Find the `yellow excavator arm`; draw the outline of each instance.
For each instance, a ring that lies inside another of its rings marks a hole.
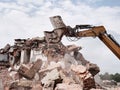
[[[54,28],[54,30],[50,32],[46,31],[44,32],[45,34],[45,38],[48,43],[56,43],[60,42],[64,34],[67,37],[74,37],[78,38],[83,37],[97,37],[112,51],[120,60],[120,46],[114,38],[112,38],[110,34],[107,34],[107,32],[104,27],[105,26],[99,26],[83,25],[77,25],[73,28],[69,27],[71,26],[66,26],[63,22],[60,16],[54,16],[56,17],[52,17],[50,18],[53,26]]]
[[[105,30],[104,26],[96,26],[98,27],[93,27],[87,30],[81,31],[76,33],[77,35],[77,37],[97,37],[112,51],[120,60],[120,45],[114,40],[115,39],[110,36],[112,35],[107,34],[106,30]]]

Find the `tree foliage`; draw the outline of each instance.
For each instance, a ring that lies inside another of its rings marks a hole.
[[[106,73],[100,75],[101,79],[104,80],[113,80],[117,82],[120,82],[120,74],[119,73],[111,74],[110,74],[106,72]]]

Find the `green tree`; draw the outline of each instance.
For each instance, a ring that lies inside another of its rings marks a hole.
[[[100,75],[101,79],[104,80],[113,80],[117,82],[120,82],[120,74],[119,73],[111,74],[110,74],[106,72],[106,73]]]
[[[117,74],[111,75],[111,77],[112,79],[118,82],[120,82],[120,74],[119,73],[115,73]]]
[[[109,73],[107,72],[102,75],[102,73],[100,76],[102,80],[111,80],[111,77]]]

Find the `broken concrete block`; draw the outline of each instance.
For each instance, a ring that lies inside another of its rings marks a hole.
[[[48,63],[44,68],[39,71],[39,80],[42,80],[44,76],[45,77],[47,75],[45,74],[55,69],[57,69],[61,68],[60,64],[58,63],[53,62],[53,64],[52,62],[49,66]],[[47,67],[46,68],[46,66],[47,66]]]
[[[99,67],[95,64],[91,63],[88,63],[86,66],[91,74],[94,76],[98,73],[100,72],[100,71]]]
[[[54,30],[52,32],[48,31],[46,31],[44,32],[47,43],[56,43],[60,42],[61,39],[63,34],[64,34],[65,31],[63,30],[66,30],[66,26],[63,22],[61,17],[59,16],[53,16],[55,17],[50,17],[50,20],[54,28]]]
[[[77,65],[77,63],[75,59],[74,60],[74,56],[73,58],[70,54],[67,53],[63,56],[65,57],[60,60],[64,63],[64,68],[63,69],[68,73],[70,73],[71,69],[70,70],[71,64]]]
[[[38,70],[39,70],[42,65],[42,60],[41,59],[37,59],[37,60],[34,64],[30,69],[34,69],[36,73]]]
[[[21,82],[15,81],[17,82],[12,82],[8,90],[31,90],[31,86],[30,85],[25,83],[24,81],[19,81]],[[27,81],[27,83],[28,83],[28,82]],[[19,85],[18,86],[18,84],[19,84]],[[29,88],[29,86],[30,86],[30,87]]]
[[[19,82],[18,80],[17,86],[24,87],[32,87],[33,83],[33,81],[29,80],[20,80]]]
[[[52,81],[54,81],[60,78],[60,75],[57,69],[55,69],[47,73],[47,75],[41,80],[42,84],[44,84],[45,87],[49,87]]]
[[[81,65],[76,65],[78,66],[74,65],[71,65],[71,70],[77,74],[77,76],[78,74],[80,78],[84,80],[90,77],[92,77],[92,76],[85,66]]]
[[[40,85],[42,84],[36,84],[35,86],[34,84],[31,90],[43,90],[42,86]]]
[[[74,51],[74,54],[73,55],[76,60],[80,66],[81,64],[85,66],[88,62],[89,63],[89,61],[88,61],[83,57],[82,53],[81,53],[78,51]]]
[[[41,82],[39,81],[33,82],[35,81],[30,80],[22,79],[18,81],[16,81],[11,83],[10,88],[19,88],[17,87],[21,88],[20,87],[26,88],[31,88],[37,85],[40,85],[41,87]],[[25,88],[25,90],[26,90],[26,89]],[[29,90],[30,89],[28,89],[28,90]]]
[[[22,64],[19,69],[18,72],[23,76],[27,78],[29,78],[26,72],[29,71],[29,68]]]
[[[78,51],[83,48],[79,47],[81,46],[77,46],[73,44],[74,45],[69,45],[67,46],[68,52],[71,52]]]
[[[7,44],[4,48],[0,49],[0,53],[3,54],[8,52],[10,48],[10,44]]]
[[[84,74],[87,70],[87,68],[85,66],[81,65],[77,65],[77,66],[75,65],[71,65],[71,70],[75,72],[77,74]]]
[[[52,62],[51,61],[50,65],[47,66],[47,68],[41,69],[39,72],[40,74],[46,72],[50,71],[57,68],[61,68],[61,67],[60,63]]]
[[[69,84],[71,85],[63,83],[61,84],[57,84],[57,88],[56,86],[55,90],[83,90],[83,88],[78,84]]]
[[[28,79],[33,79],[36,73],[37,72],[38,72],[42,64],[42,60],[40,59],[38,59],[33,65],[32,67],[28,69],[27,67],[21,66],[18,71],[21,75]]]
[[[58,29],[61,28],[66,27],[66,26],[63,21],[61,17],[62,16],[54,16],[49,18],[51,19],[50,20],[54,28],[54,29]]]
[[[88,90],[92,88],[93,88],[97,87],[95,85],[95,81],[92,75],[87,69],[85,66],[80,65],[74,66],[76,65],[71,65],[71,70],[77,74],[79,76],[83,83],[83,86],[84,90]]]
[[[90,77],[84,80],[83,81],[83,86],[84,90],[89,90],[93,88],[96,88],[95,83],[95,82],[94,78]]]
[[[69,84],[73,83],[72,84],[76,82],[70,77],[64,77],[63,79],[63,83]]]
[[[50,81],[52,82],[48,85],[50,86],[45,86],[44,84],[43,89],[44,90],[54,90],[55,82],[54,81]]]
[[[65,72],[62,68],[59,72],[60,74],[61,80],[62,78],[62,83],[71,84],[72,84],[76,83],[72,77],[73,75],[72,74],[68,76],[67,74],[66,76],[66,70]],[[70,71],[70,73],[71,73],[71,72]]]

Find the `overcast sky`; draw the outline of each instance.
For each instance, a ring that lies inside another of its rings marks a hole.
[[[49,17],[59,15],[61,16],[65,24],[73,27],[76,25],[85,24],[98,25],[96,26],[103,25],[104,25],[107,31],[112,34],[120,44],[120,0],[0,0],[0,48],[4,47],[9,42],[12,46],[14,43],[14,39],[19,38],[30,38],[40,36],[38,37],[44,36],[43,31],[50,31],[53,29],[51,24],[49,20]],[[65,37],[61,41],[65,44],[76,44],[82,47],[82,50],[79,52],[82,52],[85,58],[91,62],[98,64],[101,70],[101,73],[107,72],[112,73],[116,73],[116,72],[120,73],[120,61],[103,43],[97,38],[83,38],[76,42],[72,42],[68,41]]]

